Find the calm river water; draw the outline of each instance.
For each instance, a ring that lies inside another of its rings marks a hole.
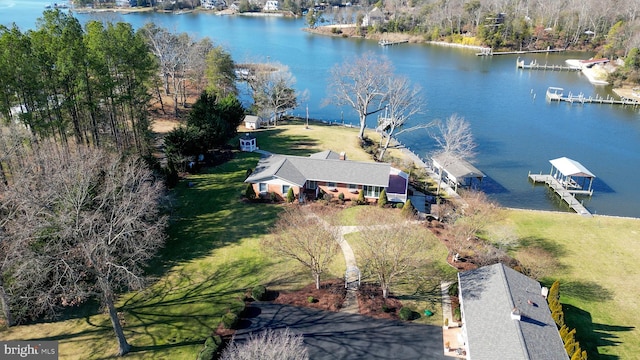
[[[478,155],[474,164],[488,176],[482,187],[493,198],[508,207],[568,211],[558,199],[542,186],[532,186],[527,179],[528,172],[549,172],[549,159],[566,156],[580,162],[597,176],[594,197],[583,200],[588,209],[597,214],[640,217],[640,111],[636,109],[608,105],[552,103],[545,102],[545,89],[550,86],[562,87],[568,92],[605,96],[610,95],[610,88],[592,86],[580,72],[525,71],[515,69],[516,56],[476,57],[475,51],[427,45],[406,44],[382,48],[372,41],[326,37],[303,32],[304,20],[268,17],[220,16],[209,14],[191,14],[175,15],[151,13],[120,15],[111,13],[103,15],[77,14],[81,21],[96,18],[130,22],[137,28],[150,21],[173,30],[188,32],[196,37],[208,36],[217,44],[224,46],[238,62],[266,60],[277,61],[286,65],[297,79],[297,89],[309,91],[310,99],[293,113],[303,115],[308,104],[311,118],[357,124],[357,115],[351,110],[323,104],[326,97],[328,72],[331,67],[366,51],[386,57],[394,64],[397,73],[408,76],[423,89],[426,113],[413,118],[409,126],[458,114],[470,122],[478,145]],[[15,21],[22,30],[32,29],[48,1],[34,0],[0,0],[0,24],[9,25]],[[401,134],[398,139],[423,158],[435,148],[425,129]],[[566,58],[588,58],[588,54],[564,53],[549,55],[526,55],[526,62],[536,59],[538,63],[563,64]]]

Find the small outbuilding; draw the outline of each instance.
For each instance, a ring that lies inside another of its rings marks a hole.
[[[239,140],[240,142],[240,147],[241,151],[252,152],[258,149],[257,145],[257,141],[256,137],[252,134],[248,133],[245,133],[245,135],[241,136]]]
[[[433,157],[432,162],[433,168],[436,173],[442,176],[442,180],[447,182],[457,193],[458,187],[468,188],[472,189],[478,187],[486,175],[467,161],[455,157],[447,154],[441,154]]]
[[[245,127],[245,128],[254,130],[260,128],[262,123],[262,119],[258,116],[254,115],[246,115],[244,119]]]

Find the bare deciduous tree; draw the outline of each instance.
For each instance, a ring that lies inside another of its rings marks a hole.
[[[275,231],[265,240],[264,245],[268,251],[284,257],[294,259],[310,270],[314,278],[317,290],[320,286],[320,277],[326,270],[328,266],[340,249],[338,241],[339,231],[335,226],[330,225],[328,221],[333,217],[333,211],[326,207],[318,207],[302,206],[287,208],[281,213],[275,227]]]
[[[421,259],[418,252],[426,247],[425,237],[420,228],[415,226],[398,212],[374,207],[368,207],[358,215],[361,227],[360,233],[362,244],[359,250],[358,254],[363,264],[363,268],[366,273],[376,277],[382,289],[384,298],[388,297],[390,287],[402,277],[411,275],[419,268]]]
[[[331,70],[331,76],[329,93],[333,103],[339,106],[348,105],[356,111],[359,117],[360,130],[358,137],[363,140],[367,117],[368,116],[384,109],[383,103],[387,100],[389,79],[393,76],[392,63],[387,59],[381,59],[370,52],[354,59],[350,59],[341,64],[334,66]]]
[[[221,356],[221,360],[253,360],[257,359],[264,360],[305,360],[309,359],[308,352],[303,342],[303,336],[292,333],[288,327],[283,330],[277,331],[269,329],[257,334],[251,333],[247,341],[240,343],[234,338],[229,346],[224,351]]]
[[[455,114],[447,119],[444,123],[440,122],[437,127],[438,129],[438,134],[431,134],[437,145],[437,150],[433,153],[432,157],[438,157],[444,160],[440,165],[444,168],[458,160],[462,160],[471,161],[475,156],[475,149],[476,147],[470,125],[465,119]],[[439,173],[438,186],[437,192],[439,195],[443,174],[442,168]]]
[[[489,225],[495,222],[499,219],[500,213],[498,205],[488,199],[484,193],[476,191],[462,192],[462,203],[454,209],[454,213],[448,218],[453,239],[451,239],[451,246],[454,252],[464,254],[469,250],[474,248],[476,244],[474,241]]]
[[[378,128],[383,131],[383,136],[386,132],[386,140],[383,144],[379,158],[382,160],[395,130],[403,126],[412,116],[421,112],[423,101],[421,97],[421,89],[417,85],[412,87],[409,79],[405,77],[395,77],[389,80],[388,87],[388,95],[387,106],[385,110],[385,117],[381,118]]]
[[[300,100],[299,97],[306,95],[298,93],[295,89],[296,80],[287,67],[281,64],[267,64],[266,66],[257,68],[254,72],[253,76],[249,77],[249,84],[253,92],[254,103],[260,113],[265,114],[270,114],[269,118],[273,118],[275,125],[278,119],[286,111],[295,108]],[[264,71],[259,70],[264,69]]]
[[[12,304],[18,308],[26,306],[31,315],[55,311],[57,307],[77,304],[90,297],[97,296],[107,308],[119,345],[119,355],[126,354],[129,349],[114,303],[117,290],[124,288],[139,289],[144,285],[143,267],[163,243],[166,218],[160,214],[160,202],[163,195],[162,185],[141,160],[130,157],[119,157],[97,149],[82,148],[59,153],[54,146],[45,149],[42,144],[36,160],[35,154],[30,163],[14,173],[13,182],[4,188],[0,197],[3,207],[15,209],[14,216],[3,226],[4,234],[12,238],[14,261],[2,275],[11,280]]]

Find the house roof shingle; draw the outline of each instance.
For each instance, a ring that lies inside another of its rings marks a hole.
[[[272,155],[260,160],[255,170],[245,181],[255,183],[275,177],[302,187],[307,180],[386,187],[389,186],[389,181],[391,166],[387,163],[362,162],[334,159],[335,152],[322,152],[309,157],[278,155]]]
[[[546,300],[541,294],[541,287],[538,282],[502,264],[495,264],[459,274],[459,287],[468,347],[468,359],[486,359],[567,360],[568,358],[555,323],[552,318]],[[512,320],[511,313],[515,307],[520,312],[521,320]]]

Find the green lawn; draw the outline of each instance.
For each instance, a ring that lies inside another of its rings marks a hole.
[[[560,280],[561,300],[568,325],[577,328],[577,338],[582,348],[588,351],[590,359],[634,359],[640,354],[640,331],[636,325],[640,316],[640,303],[636,298],[640,293],[640,265],[634,255],[640,254],[640,219],[629,219],[599,216],[592,218],[585,218],[572,213],[564,213],[508,210],[507,221],[515,226],[519,235],[527,244],[540,246],[550,250],[560,262],[561,268],[548,279],[542,282],[549,286],[554,279]]]
[[[125,333],[134,350],[126,357],[136,359],[194,359],[204,340],[211,332],[227,309],[237,306],[246,289],[262,283],[280,289],[297,288],[312,282],[311,277],[294,262],[276,259],[265,253],[259,240],[268,233],[281,207],[270,204],[247,204],[240,201],[247,169],[253,168],[260,157],[255,154],[240,153],[230,162],[184,180],[172,192],[173,208],[166,247],[149,268],[155,280],[145,291],[123,295],[118,304],[126,322]],[[524,243],[550,249],[564,267],[551,277],[562,279],[561,291],[568,323],[578,328],[578,337],[583,347],[590,349],[590,358],[613,359],[632,359],[640,352],[640,334],[634,325],[640,313],[635,296],[640,293],[638,278],[640,267],[634,256],[640,249],[640,220],[602,217],[584,218],[574,214],[509,210],[504,221],[514,226]],[[93,307],[85,306],[63,320],[15,327],[0,333],[2,340],[59,340],[61,359],[105,359],[115,357],[117,343],[107,316]],[[310,129],[299,123],[256,132],[259,147],[270,152],[304,155],[323,150],[345,151],[350,159],[365,160],[370,158],[358,147],[357,130],[311,123]],[[436,285],[442,277],[452,277],[451,269],[444,264],[445,248],[435,243],[425,251],[425,263],[434,265],[430,283],[418,297],[412,296],[416,284],[408,283],[397,287],[394,292],[418,311],[433,307],[438,312]],[[340,215],[342,224],[351,225],[355,223],[357,208],[348,208]],[[343,276],[344,261],[339,255],[326,277]],[[440,315],[418,321],[439,323]],[[357,251],[357,237],[354,233],[348,239]]]

